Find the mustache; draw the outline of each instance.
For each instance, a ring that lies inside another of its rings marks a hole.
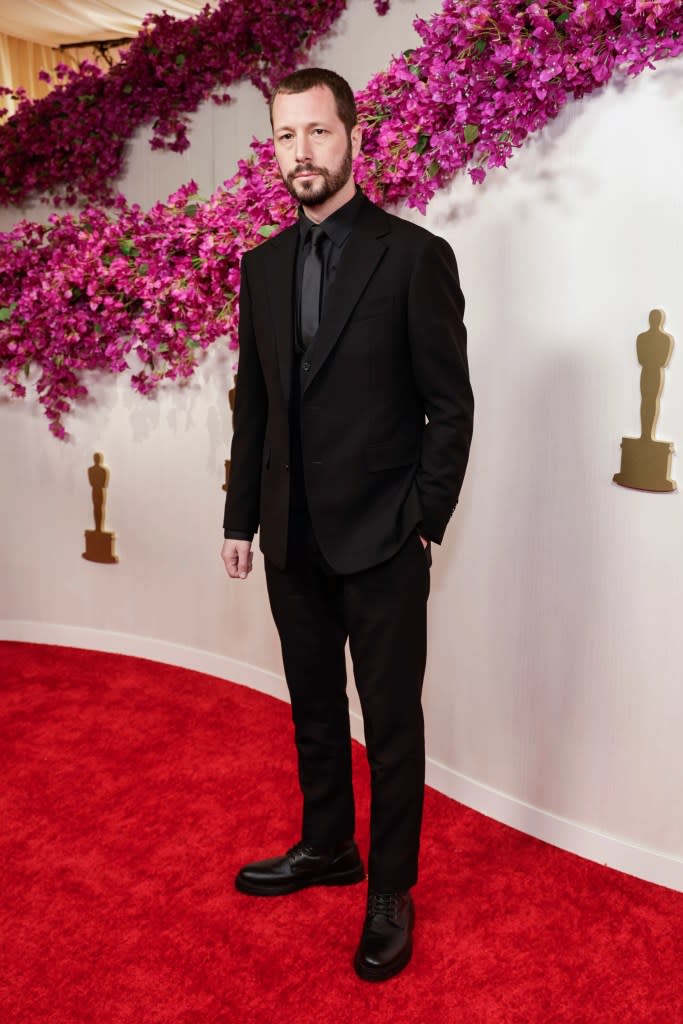
[[[287,177],[292,178],[301,173],[324,173],[323,169],[313,165],[307,164],[303,165],[296,165],[294,169],[290,173]]]

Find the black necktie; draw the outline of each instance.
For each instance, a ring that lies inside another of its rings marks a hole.
[[[303,347],[307,349],[315,335],[319,326],[323,265],[323,242],[326,237],[323,228],[319,225],[314,225],[310,231],[310,248],[304,262],[302,283],[301,304],[301,331]]]

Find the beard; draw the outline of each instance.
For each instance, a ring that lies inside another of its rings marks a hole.
[[[305,207],[313,207],[320,206],[342,189],[348,181],[352,172],[352,149],[350,139],[347,150],[340,166],[335,170],[308,164],[297,165],[283,180],[290,195]],[[305,172],[316,172],[323,180],[297,180],[295,176]]]

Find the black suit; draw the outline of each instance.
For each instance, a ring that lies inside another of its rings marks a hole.
[[[466,466],[472,430],[473,402],[468,375],[462,294],[450,245],[422,228],[390,215],[364,199],[344,250],[314,343],[298,362],[295,354],[293,294],[298,228],[293,226],[244,256],[240,300],[240,359],[230,480],[224,523],[226,535],[253,534],[259,526],[272,610],[281,636],[286,675],[292,698],[304,807],[303,839],[322,844],[349,838],[354,828],[343,648],[348,635],[361,700],[373,783],[370,879],[376,889],[408,888],[415,881],[424,771],[424,742],[420,697],[426,650],[426,601],[429,589],[428,558],[415,531],[439,543],[457,501]],[[304,479],[292,486],[293,453],[300,456]]]

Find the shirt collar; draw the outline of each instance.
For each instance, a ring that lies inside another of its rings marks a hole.
[[[322,221],[320,226],[324,227],[325,233],[337,247],[343,246],[351,231],[359,213],[364,197],[361,189],[357,187],[355,195],[341,207]],[[299,209],[299,218],[300,240],[302,244],[306,244],[311,228],[315,225],[306,215],[302,206]]]

